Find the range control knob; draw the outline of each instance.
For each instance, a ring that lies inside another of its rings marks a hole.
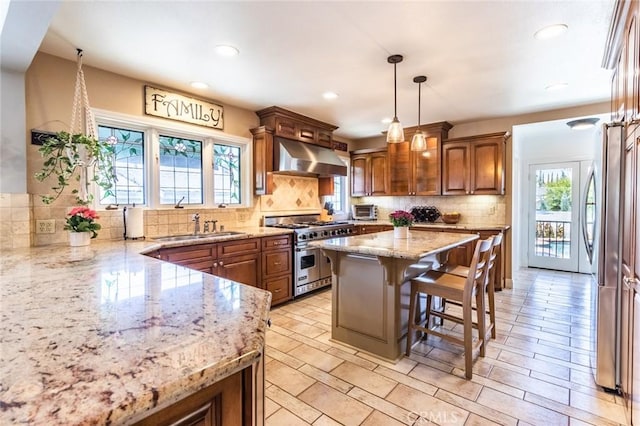
[[[303,235],[299,235],[299,239],[304,240],[308,237],[307,236],[306,234],[301,234]]]

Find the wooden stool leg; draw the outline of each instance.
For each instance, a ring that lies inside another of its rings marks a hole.
[[[413,284],[412,286],[410,298],[410,307],[409,311],[408,324],[406,350],[405,352],[406,356],[410,356],[412,344],[413,330],[414,322],[416,319],[416,298],[420,298],[420,292],[414,291]]]
[[[473,345],[472,340],[472,331],[473,327],[472,320],[472,312],[471,303],[470,301],[467,303],[463,303],[463,324],[464,328],[463,332],[464,338],[464,345],[465,367],[465,376],[468,380],[472,378],[472,359],[473,353],[472,349]]]
[[[426,320],[425,318],[424,328],[430,328],[431,308],[433,301],[432,296],[428,294],[427,293],[426,302],[426,308],[425,312]]]
[[[495,290],[491,282],[488,289],[489,306],[489,310],[490,324],[492,325],[491,334],[491,338],[496,339],[496,330],[495,307]]]
[[[484,358],[487,338],[486,315],[485,298],[484,291],[479,290],[476,296],[476,308],[477,318],[478,334],[478,338],[481,339],[480,346],[480,350],[479,355]]]

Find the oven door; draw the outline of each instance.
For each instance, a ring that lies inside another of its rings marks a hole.
[[[316,281],[320,278],[320,262],[321,256],[320,249],[316,248],[298,247],[295,254],[295,283],[296,287],[304,285]]]

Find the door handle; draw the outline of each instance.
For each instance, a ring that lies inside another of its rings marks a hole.
[[[623,282],[628,288],[632,290],[639,291],[639,287],[640,281],[634,278],[625,276],[624,278],[623,276]]]

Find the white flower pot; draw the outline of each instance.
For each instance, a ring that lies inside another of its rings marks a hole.
[[[71,247],[89,246],[92,234],[91,232],[75,232],[71,231],[69,234],[69,243]]]
[[[408,237],[408,233],[409,227],[404,226],[400,226],[398,227],[394,227],[394,238],[401,239],[407,239]]]

